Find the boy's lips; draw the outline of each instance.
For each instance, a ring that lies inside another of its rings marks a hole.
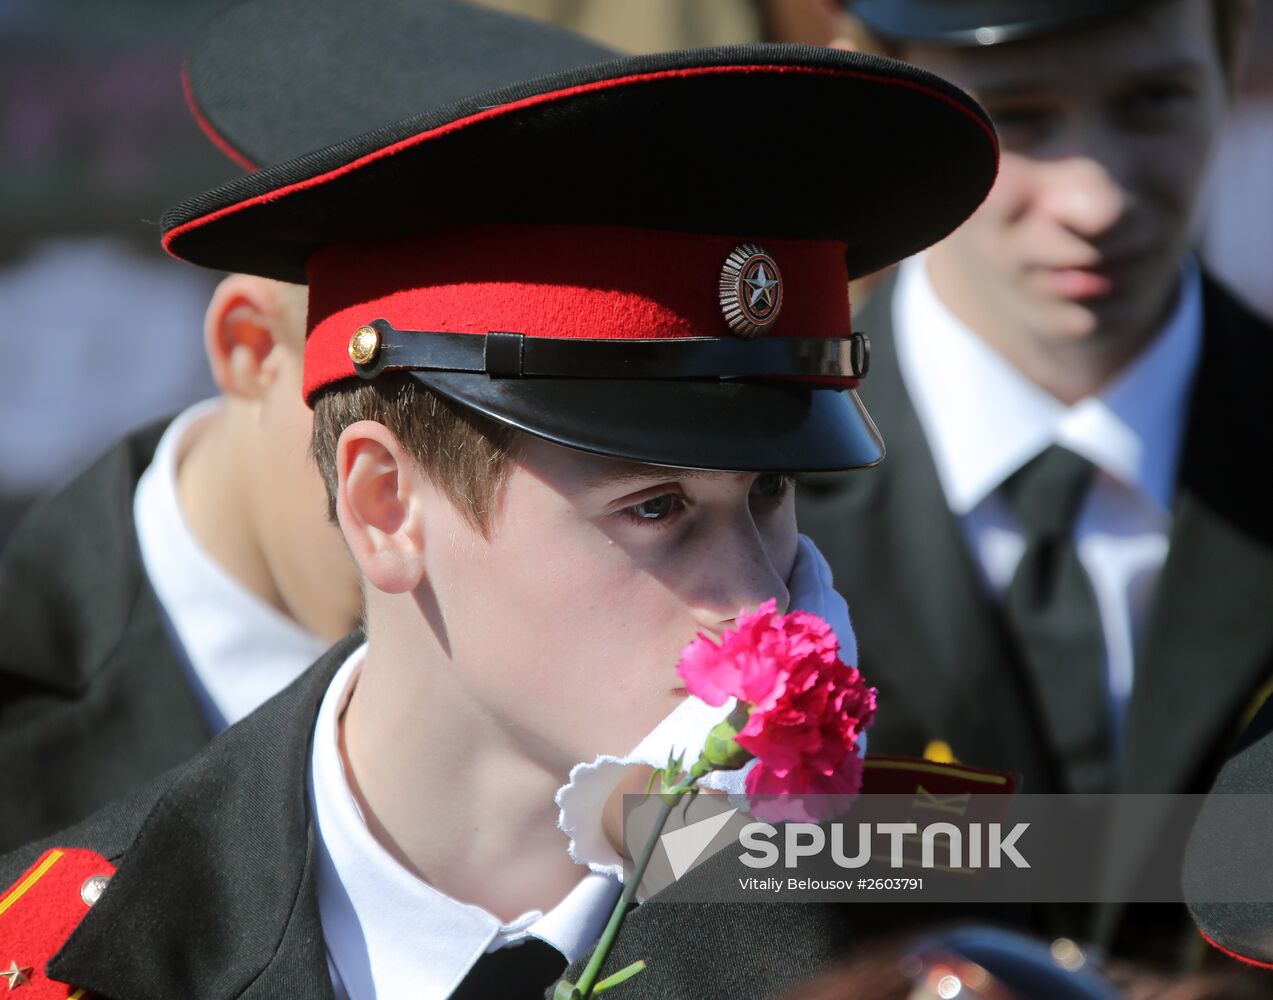
[[[1109,297],[1121,289],[1144,261],[1144,254],[1126,254],[1115,258],[1111,257],[1095,263],[1058,266],[1042,265],[1037,269],[1040,279],[1049,292],[1065,298],[1078,301]]]
[[[1113,293],[1115,286],[1115,279],[1103,268],[1070,268],[1050,268],[1045,271],[1045,281],[1054,292],[1068,299],[1080,300],[1106,297]]]
[[[684,686],[678,686],[671,689],[670,693],[671,693],[675,696],[683,698],[689,695],[688,689]]]

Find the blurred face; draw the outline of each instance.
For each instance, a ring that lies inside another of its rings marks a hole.
[[[342,636],[353,627],[362,604],[357,570],[338,528],[328,519],[326,492],[320,474],[308,454],[314,418],[303,398],[303,350],[305,331],[305,289],[280,286],[284,292],[276,314],[275,345],[265,363],[272,377],[259,400],[253,458],[258,472],[252,479],[257,496],[258,535],[275,584],[288,610],[306,627],[331,641]]]
[[[1226,98],[1226,78],[1219,60],[1210,0],[1173,0],[1090,30],[975,50],[908,46],[903,57],[953,81],[977,97],[995,121],[1004,148],[1000,176],[986,201],[968,222],[932,252],[930,263],[935,286],[949,305],[976,329],[1055,341],[1097,337],[1150,338],[1171,307],[1182,255],[1186,251],[1205,170],[1221,127]]]
[[[434,625],[465,689],[533,757],[560,771],[599,752],[625,754],[686,696],[675,671],[681,649],[699,632],[718,633],[740,612],[774,596],[784,611],[797,542],[791,481],[780,475],[691,472],[628,464],[529,439],[513,464],[487,539],[475,532],[445,500],[430,514],[428,584],[438,609]]]

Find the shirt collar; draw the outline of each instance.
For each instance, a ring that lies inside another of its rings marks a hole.
[[[967,514],[1024,464],[1054,442],[1067,446],[1165,513],[1170,510],[1187,398],[1201,350],[1202,306],[1200,270],[1191,257],[1184,263],[1177,303],[1158,336],[1122,373],[1099,393],[1068,407],[1026,378],[963,323],[939,299],[928,278],[925,254],[902,263],[893,304],[899,366],[927,436],[950,507],[957,514]]]
[[[570,963],[584,954],[600,935],[621,889],[613,877],[590,873],[547,915],[533,910],[506,924],[484,909],[457,901],[408,872],[381,846],[368,829],[348,783],[338,745],[338,723],[356,683],[366,652],[365,644],[352,654],[334,677],[318,713],[313,744],[309,789],[318,836],[318,899],[324,936],[332,965],[351,1000],[408,996],[429,1000],[441,1000],[449,996],[483,954],[533,935],[558,949]]]
[[[179,467],[199,430],[221,405],[215,398],[190,407],[173,420],[161,438],[151,463],[139,480],[134,501],[134,517],[144,569],[191,670],[193,685],[214,731],[238,721],[289,684],[323,653],[328,644],[245,588],[208,555],[190,531],[180,503],[177,476]]]

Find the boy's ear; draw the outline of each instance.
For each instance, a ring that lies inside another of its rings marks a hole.
[[[386,593],[406,593],[419,585],[424,575],[424,503],[414,462],[386,426],[372,421],[359,421],[346,428],[338,441],[336,456],[338,479],[336,498],[337,516],[346,542],[365,579],[373,586]]]
[[[1256,15],[1253,0],[1228,0],[1227,4],[1219,8],[1220,13],[1217,18],[1216,29],[1219,34],[1217,42],[1222,61],[1231,102],[1235,99],[1249,60],[1251,36]]]
[[[277,346],[286,339],[282,324],[289,322],[288,307],[282,300],[278,283],[245,274],[233,274],[222,280],[216,289],[205,315],[204,334],[205,349],[214,379],[224,395],[248,399],[258,399],[272,382],[275,375],[274,367],[266,362]]]
[[[843,9],[843,0],[802,0],[796,4],[786,0],[761,0],[759,5],[766,41],[818,45],[828,45],[831,38],[839,34],[839,24]]]

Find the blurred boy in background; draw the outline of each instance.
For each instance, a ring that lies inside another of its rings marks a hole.
[[[890,450],[879,475],[815,483],[804,496],[800,522],[826,552],[858,627],[863,661],[891,708],[872,734],[872,751],[954,757],[1021,773],[1025,792],[1203,791],[1243,718],[1266,693],[1273,674],[1273,626],[1262,597],[1273,587],[1273,539],[1266,514],[1273,492],[1264,457],[1273,447],[1273,408],[1261,383],[1273,353],[1273,331],[1206,275],[1190,252],[1199,197],[1224,119],[1250,5],[1236,0],[1132,0],[1044,5],[1007,0],[941,3],[858,0],[850,45],[894,54],[955,80],[983,101],[1000,131],[1004,154],[996,186],[969,222],[925,254],[906,262],[855,319],[875,344],[870,400]]]

